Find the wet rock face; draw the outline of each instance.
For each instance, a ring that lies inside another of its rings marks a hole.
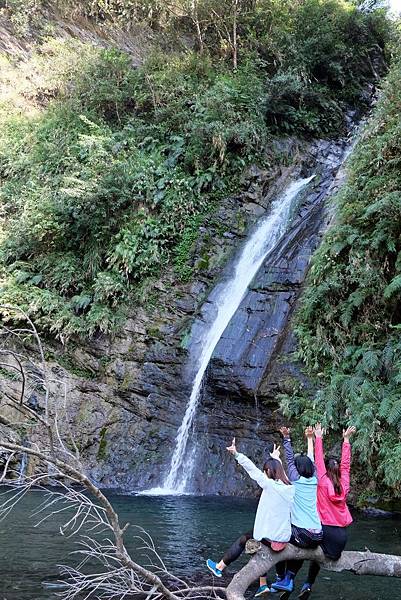
[[[240,396],[253,397],[257,395],[261,398],[274,400],[279,382],[272,383],[271,391],[266,387],[266,379],[270,379],[273,366],[280,355],[290,333],[289,321],[306,275],[311,256],[318,245],[325,223],[325,201],[328,195],[338,184],[342,174],[336,175],[345,151],[345,143],[332,144],[324,141],[311,148],[312,164],[305,167],[309,176],[310,172],[316,173],[312,188],[308,187],[293,219],[289,231],[272,253],[268,256],[251,285],[240,306],[220,340],[214,352],[209,371],[209,380],[216,389],[229,391]]]
[[[225,452],[225,442],[235,435],[242,450],[262,465],[266,456],[265,447],[266,441],[279,440],[278,429],[283,420],[277,410],[276,394],[285,392],[290,380],[304,381],[304,376],[292,356],[296,346],[291,324],[292,318],[307,271],[310,259],[319,242],[330,217],[325,206],[328,196],[336,191],[345,174],[340,168],[346,147],[345,143],[320,142],[311,148],[301,169],[305,177],[316,172],[314,184],[300,202],[288,233],[265,261],[216,347],[208,369],[207,385],[196,423],[196,439],[202,441],[197,448],[197,464],[206,466],[194,474],[194,488],[203,492],[234,494],[251,492],[253,485]],[[214,312],[212,293],[203,307],[202,318],[207,321],[207,315]],[[224,472],[224,481],[217,475]]]
[[[317,142],[303,147],[295,140],[277,142],[276,150],[291,167],[262,170],[255,167],[249,171],[242,194],[227,199],[201,229],[193,257],[194,279],[189,283],[177,283],[175,273],[169,273],[150,287],[145,307],[132,307],[130,316],[119,333],[112,339],[100,336],[84,346],[71,344],[65,349],[49,345],[50,364],[54,374],[66,381],[68,392],[68,414],[89,475],[100,485],[131,491],[160,486],[168,472],[176,435],[182,420],[190,393],[195,363],[200,350],[202,332],[213,314],[214,285],[225,277],[230,269],[230,260],[258,218],[266,213],[273,198],[283,190],[289,180],[317,173],[313,190],[298,206],[290,232],[263,264],[216,348],[208,370],[188,450],[195,456],[191,490],[200,493],[236,494],[253,493],[256,489],[225,449],[232,436],[236,436],[240,449],[262,465],[266,455],[266,441],[276,439],[280,420],[275,397],[284,388],[287,376],[302,377],[291,357],[294,344],[291,328],[291,319],[311,257],[329,217],[324,208],[324,201],[338,182],[336,176],[346,143]]]

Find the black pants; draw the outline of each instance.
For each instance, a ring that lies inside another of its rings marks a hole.
[[[244,534],[235,541],[225,553],[222,560],[227,566],[236,560],[242,553],[245,550],[246,542],[253,537],[253,532],[251,531]],[[261,539],[261,543],[269,546],[269,541]]]
[[[347,528],[343,527],[322,525],[323,534],[323,538],[320,544],[326,557],[332,560],[338,560],[347,543],[348,537],[348,533]],[[310,585],[314,584],[320,569],[320,565],[316,562],[312,561],[309,568],[307,581]],[[290,560],[287,564],[287,569],[292,572],[295,576],[303,565],[304,560]]]
[[[292,525],[292,533],[290,543],[298,547],[308,549],[314,549],[318,547],[322,540],[322,533],[317,534],[305,529]],[[288,561],[282,561],[276,564],[276,573],[280,578],[284,577],[287,570],[292,572],[295,575],[299,570],[302,567],[303,561],[295,560],[290,560]]]

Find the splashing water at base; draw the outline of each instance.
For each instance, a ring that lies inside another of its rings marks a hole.
[[[182,422],[176,437],[176,443],[171,462],[170,470],[162,486],[142,492],[142,494],[157,495],[184,494],[193,468],[191,459],[183,470],[188,439],[201,392],[204,375],[215,348],[231,319],[237,310],[250,284],[267,256],[275,247],[288,227],[294,201],[301,190],[313,179],[314,175],[308,178],[295,181],[272,204],[270,213],[263,218],[245,245],[236,261],[233,274],[220,291],[215,301],[217,311],[214,319],[204,337],[202,351],[198,361],[198,370],[195,377],[191,393]]]

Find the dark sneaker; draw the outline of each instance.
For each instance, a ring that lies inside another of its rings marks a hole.
[[[271,587],[276,590],[278,591],[282,591],[291,593],[293,591],[294,587],[294,582],[292,578],[287,574],[284,578],[272,583]]]
[[[307,600],[309,597],[311,593],[311,585],[308,583],[304,583],[298,596],[301,600]]]

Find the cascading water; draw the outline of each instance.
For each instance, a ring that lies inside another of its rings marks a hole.
[[[18,483],[20,484],[24,483],[27,469],[28,461],[28,456],[26,452],[25,451],[22,455],[20,468],[19,472]]]
[[[271,210],[267,216],[262,218],[256,229],[247,242],[236,260],[233,274],[222,288],[215,300],[216,314],[202,341],[202,351],[198,360],[198,369],[194,379],[191,393],[182,422],[176,437],[176,442],[171,462],[170,470],[162,486],[141,493],[152,495],[173,494],[184,494],[191,471],[191,466],[184,467],[187,443],[201,393],[203,378],[215,348],[231,319],[237,310],[250,284],[267,256],[274,248],[286,231],[290,222],[291,212],[295,200],[300,191],[311,181],[314,175],[308,178],[298,180],[289,185],[285,192],[272,203]]]

